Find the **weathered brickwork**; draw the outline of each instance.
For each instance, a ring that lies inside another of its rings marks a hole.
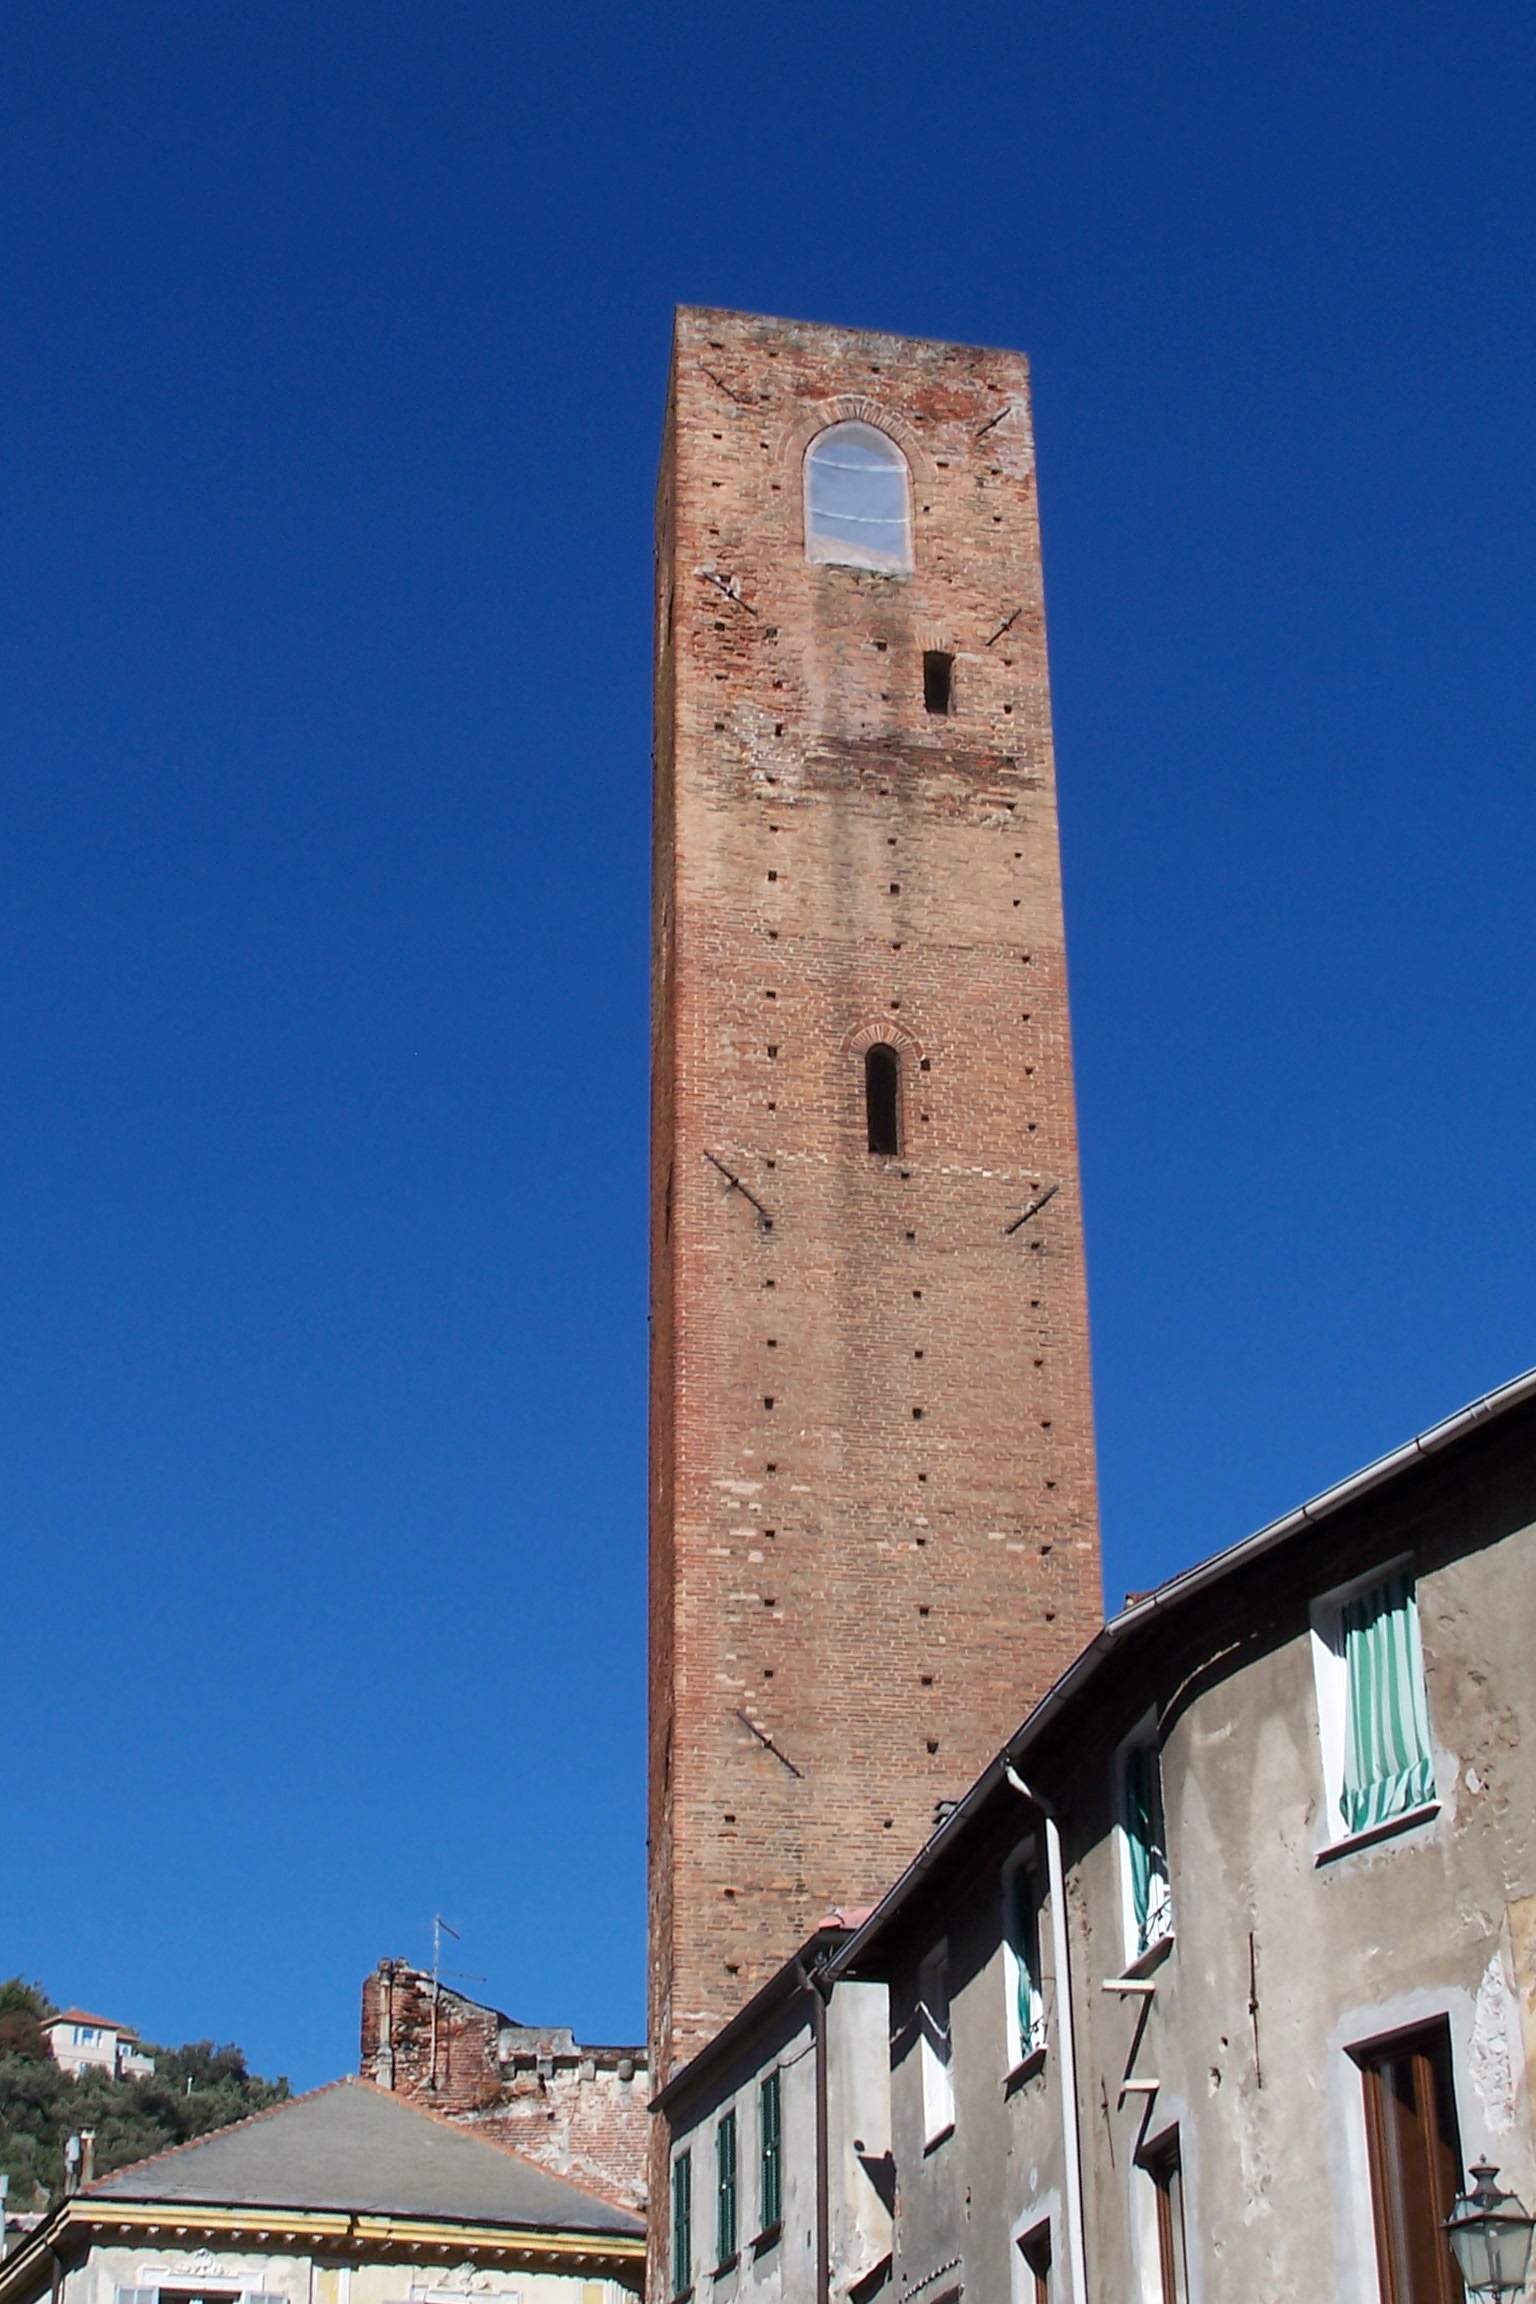
[[[383,1961],[363,1988],[360,2070],[383,2088],[477,2129],[551,2171],[632,2209],[643,2210],[646,2198],[648,2072],[644,2052],[632,2047],[592,2047],[576,2043],[568,2029],[520,2026],[499,2011],[446,1989],[434,1990],[432,1976],[397,1961]]]
[[[1101,1613],[1083,1257],[1032,435],[1026,363],[1016,355],[690,309],[678,318],[659,507],[653,997],[651,1712],[651,2046],[658,2083],[705,2041],[834,1906],[876,1897],[1016,1721],[1094,1631]],[[803,458],[823,427],[857,416],[898,441],[911,468],[915,568],[903,576],[808,562],[804,549]],[[864,1051],[873,1039],[900,1051],[901,1150],[888,1158],[868,1151]],[[923,651],[954,656],[952,711],[925,708]]]

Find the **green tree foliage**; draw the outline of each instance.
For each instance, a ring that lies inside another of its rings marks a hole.
[[[10,2176],[10,2203],[16,2209],[47,2206],[62,2193],[65,2146],[69,2134],[87,2126],[96,2130],[95,2172],[102,2175],[244,2118],[289,2096],[287,2079],[269,2082],[249,2073],[241,2049],[204,2040],[169,2049],[145,2045],[157,2068],[151,2076],[116,2078],[101,2072],[71,2078],[52,2059],[41,2026],[54,2007],[38,1987],[15,1978],[0,1984],[0,2171]]]
[[[39,1986],[26,1984],[19,1976],[0,1982],[0,2057],[17,2056],[34,2060],[45,2059],[50,2055],[42,2022],[57,2011]]]

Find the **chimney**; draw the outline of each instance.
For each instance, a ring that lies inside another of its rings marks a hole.
[[[96,2134],[94,2127],[83,2127],[80,2132],[80,2162],[79,2183],[82,2188],[89,2185],[94,2179],[94,2153]]]

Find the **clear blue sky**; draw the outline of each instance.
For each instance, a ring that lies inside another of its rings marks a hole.
[[[501,0],[15,2],[0,93],[4,400],[0,1102],[6,1774],[0,1962],[163,2038],[218,2034],[308,2084],[354,2061],[359,1980],[380,1953],[425,1957],[434,1908],[463,1931],[457,1962],[513,2013],[620,2040],[641,2030],[649,524],[671,305],[692,300],[1026,347],[1035,365],[1111,1600],[1219,1547],[1536,1358],[1532,1019],[1535,19],[1527,3],[1107,1],[559,9]]]

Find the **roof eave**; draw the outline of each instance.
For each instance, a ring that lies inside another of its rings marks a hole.
[[[928,1872],[977,1818],[994,1792],[1018,1770],[1045,1730],[1119,1648],[1150,1620],[1277,1549],[1361,1497],[1386,1485],[1419,1463],[1536,1397],[1535,1367],[1486,1394],[1247,1537],[1183,1571],[1124,1608],[1099,1631],[1041,1699],[904,1870],[865,1922],[829,1961],[826,1973],[833,1983],[856,1974],[866,1956],[909,1903]]]

